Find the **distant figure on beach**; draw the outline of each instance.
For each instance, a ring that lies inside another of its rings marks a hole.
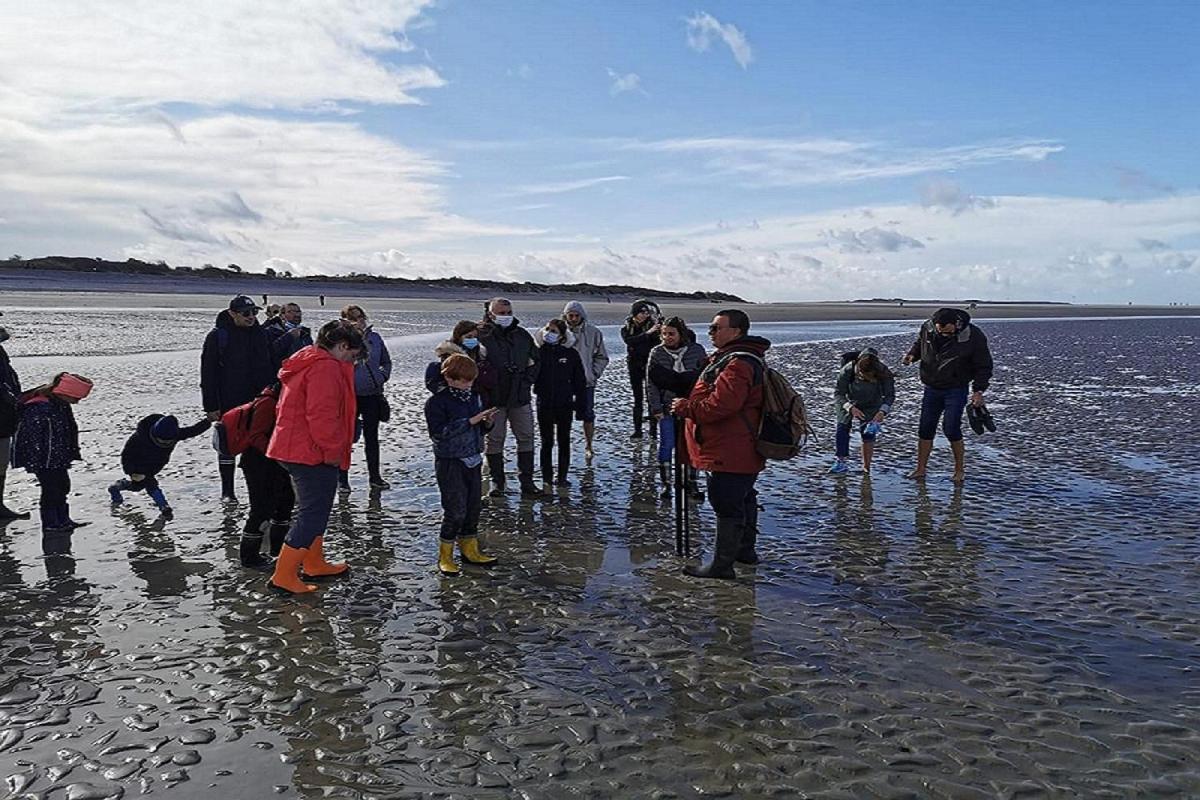
[[[545,492],[534,482],[534,416],[531,393],[539,371],[539,354],[533,337],[514,316],[511,301],[502,297],[495,297],[485,306],[485,318],[480,325],[480,342],[486,350],[486,358],[497,375],[497,383],[491,397],[492,406],[498,409],[493,420],[494,424],[487,436],[486,451],[492,488],[489,495],[498,497],[503,495],[506,485],[504,448],[508,427],[512,430],[517,446],[518,474],[522,495],[539,496]]]
[[[664,321],[660,330],[661,342],[652,349],[649,356],[645,390],[650,413],[659,427],[659,441],[657,457],[659,473],[663,485],[662,496],[669,496],[672,477],[670,467],[676,442],[676,420],[670,409],[675,397],[685,397],[689,394],[707,358],[707,353],[681,317],[675,316]],[[689,482],[695,481],[689,474]]]
[[[439,538],[438,569],[445,576],[457,576],[461,570],[454,560],[454,549],[456,541],[465,563],[485,567],[493,566],[499,560],[482,552],[478,540],[482,481],[481,468],[485,433],[490,429],[498,408],[485,408],[482,399],[473,387],[478,375],[478,365],[468,354],[450,353],[440,364],[442,381],[425,403],[424,411],[428,433],[433,442],[436,474],[443,514]]]
[[[303,348],[313,344],[310,329],[302,324],[303,313],[301,307],[296,303],[292,302],[279,306],[272,306],[278,310],[275,316],[269,316],[263,326],[265,331],[276,368],[286,359]]]
[[[322,308],[325,304],[325,297],[322,293],[322,295],[319,295],[319,301]]]
[[[264,307],[269,307],[268,299],[268,295],[266,294],[262,294],[262,302]]]
[[[214,326],[205,339],[201,356],[201,388],[203,408],[211,422],[217,422],[224,412],[250,401],[266,386],[275,380],[275,369],[266,335],[256,318],[260,309],[248,296],[238,295],[230,301],[228,309],[218,314]],[[235,482],[235,457],[227,453],[218,453],[223,500],[236,503]]]
[[[357,326],[342,320],[331,321],[320,328],[316,344],[301,351],[287,361],[279,373],[282,389],[276,412],[276,424],[265,456],[279,462],[291,476],[296,494],[297,511],[268,585],[290,593],[314,592],[317,586],[303,582],[301,577],[320,578],[340,575],[349,569],[345,563],[329,563],[324,556],[323,543],[339,481],[339,472],[349,469],[356,414],[354,365],[364,347],[364,339]]]
[[[597,383],[610,361],[602,331],[595,325],[589,322],[584,304],[577,301],[569,301],[564,308],[563,317],[575,339],[574,348],[579,353],[583,366],[587,389],[583,405],[576,417],[582,421],[585,439],[585,459],[592,459],[594,452],[593,446],[595,430],[595,395]]]
[[[921,328],[917,339],[902,360],[905,365],[920,362],[920,380],[924,385],[918,435],[917,464],[907,477],[919,480],[924,480],[940,416],[943,431],[952,449],[955,465],[953,480],[960,484],[965,478],[965,447],[962,430],[962,417],[968,401],[968,388],[972,389],[968,402],[977,407],[984,407],[984,395],[993,373],[993,362],[986,336],[971,320],[969,313],[959,309],[941,308]]]
[[[361,428],[368,471],[370,489],[385,489],[391,486],[382,476],[380,464],[379,424],[390,420],[390,408],[385,392],[385,386],[390,379],[392,371],[392,360],[382,337],[371,328],[366,312],[359,305],[348,305],[341,312],[341,320],[354,327],[363,338],[363,356],[354,365],[354,380],[356,397],[357,417]],[[340,478],[339,489],[343,492],[350,491],[348,472],[344,470]]]
[[[81,376],[66,372],[57,374],[52,381],[27,392],[21,397],[18,424],[12,445],[12,464],[34,474],[40,486],[40,514],[43,533],[68,533],[89,523],[81,523],[71,519],[68,498],[71,487],[69,470],[72,463],[81,459],[79,432],[72,407],[91,393],[93,381]]]
[[[21,388],[18,376],[2,343],[8,340],[9,334],[6,328],[0,326],[0,523],[14,519],[29,519],[29,512],[17,512],[7,507],[4,502],[4,491],[11,450],[11,439],[16,430],[19,414],[19,402],[21,394]]]
[[[895,401],[894,377],[889,369],[883,364],[874,348],[867,348],[858,353],[847,354],[853,356],[843,366],[838,375],[834,396],[837,421],[835,439],[836,461],[829,471],[833,475],[843,475],[849,472],[848,464],[850,439],[854,424],[858,425],[861,442],[861,455],[864,475],[869,475],[876,441],[884,421]]]
[[[684,420],[686,444],[691,465],[709,472],[708,497],[717,518],[716,540],[712,560],[705,566],[685,566],[684,573],[697,577],[735,579],[734,563],[758,564],[756,548],[758,511],[755,481],[767,463],[757,449],[757,434],[764,407],[764,355],[772,344],[765,338],[749,335],[750,319],[742,310],[729,309],[718,312],[709,327],[710,340],[715,348],[688,397],[673,400],[670,411]]]
[[[543,484],[564,487],[569,486],[570,444],[572,421],[582,411],[587,392],[587,385],[581,358],[574,348],[575,340],[563,319],[552,319],[533,336],[539,347],[539,369],[534,391],[537,396],[537,419],[541,444],[540,451],[540,465]],[[553,458],[556,441],[558,458],[556,474],[553,468]]]
[[[633,430],[630,439],[643,439],[643,427],[645,420],[644,400],[646,372],[650,351],[660,342],[661,312],[656,303],[640,298],[631,305],[630,313],[620,331],[621,336],[626,345],[629,380],[633,395]]]
[[[186,428],[180,428],[176,416],[154,413],[140,420],[135,431],[126,442],[121,454],[121,466],[127,477],[114,482],[108,489],[113,507],[124,504],[123,491],[146,492],[165,519],[173,519],[173,512],[157,479],[157,475],[167,465],[177,443],[200,435],[211,428],[212,422],[206,417]]]

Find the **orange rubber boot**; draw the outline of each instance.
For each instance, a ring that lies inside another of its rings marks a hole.
[[[302,574],[311,578],[329,577],[339,575],[348,570],[348,565],[344,563],[330,563],[325,560],[323,552],[323,536],[317,536],[307,552],[302,564]]]
[[[275,564],[274,572],[268,583],[269,586],[294,594],[300,594],[314,591],[319,587],[301,582],[299,575],[301,564],[308,554],[308,550],[295,548],[285,544],[282,548],[279,556]]]

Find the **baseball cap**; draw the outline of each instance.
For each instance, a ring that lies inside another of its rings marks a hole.
[[[261,307],[257,306],[251,298],[245,295],[238,295],[231,300],[229,304],[229,310],[235,312],[243,312],[252,310],[256,312],[260,311]]]

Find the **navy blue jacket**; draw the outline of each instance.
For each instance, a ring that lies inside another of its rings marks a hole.
[[[201,356],[201,388],[204,411],[226,411],[250,401],[260,393],[262,389],[276,379],[276,370],[264,329],[256,322],[252,327],[238,327],[225,310],[217,316],[214,329],[206,336]]]
[[[177,440],[161,442],[151,437],[151,430],[154,424],[165,415],[159,414],[152,414],[145,417],[138,423],[136,431],[127,440],[121,455],[122,470],[129,475],[155,476],[166,466],[178,441],[189,439],[202,434],[211,427],[211,422],[205,419],[191,426],[179,429]]]
[[[79,433],[71,405],[54,397],[46,398],[31,398],[21,404],[19,421],[12,445],[12,465],[34,473],[45,470],[67,469],[73,461],[80,460]]]
[[[305,347],[313,344],[313,339],[309,330],[303,329],[299,336],[292,335],[292,328],[280,317],[276,317],[263,326],[268,341],[274,368],[278,369],[284,360]]]
[[[555,409],[569,408],[577,412],[582,409],[587,387],[580,354],[572,347],[566,347],[560,344],[543,344],[540,349],[540,366],[534,389],[538,399],[538,408]]]
[[[468,402],[456,398],[447,387],[443,386],[433,393],[426,402],[424,408],[428,431],[434,445],[435,458],[469,458],[480,455],[484,448],[484,434],[491,426],[483,423],[471,425],[469,419],[483,410],[482,399],[473,391]]]

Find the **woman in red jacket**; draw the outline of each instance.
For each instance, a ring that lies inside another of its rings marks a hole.
[[[282,464],[292,478],[297,500],[297,514],[287,536],[269,585],[293,593],[313,592],[317,587],[301,581],[300,574],[313,578],[337,575],[347,571],[347,564],[326,562],[323,552],[323,535],[331,513],[340,470],[348,469],[357,411],[354,381],[354,364],[363,350],[363,337],[356,328],[337,319],[325,324],[320,330],[316,344],[303,348],[285,361],[278,374],[283,388],[276,411],[276,424],[266,455]]]

